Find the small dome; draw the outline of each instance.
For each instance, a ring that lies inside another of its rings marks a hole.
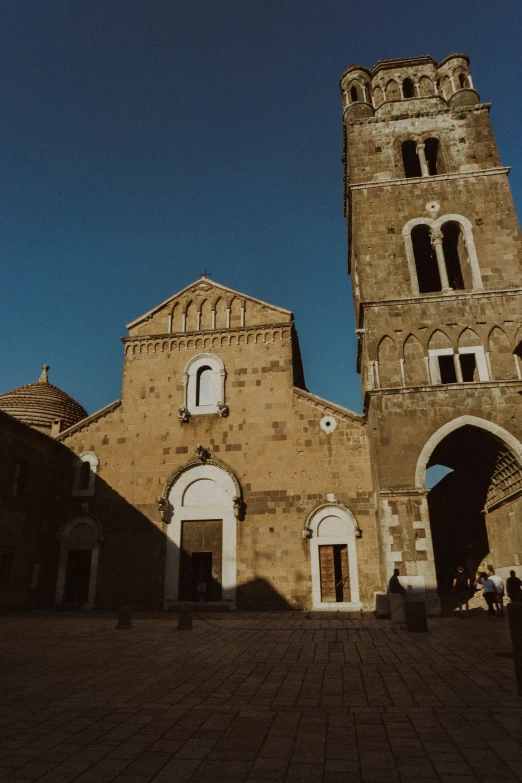
[[[0,409],[20,421],[46,434],[51,434],[53,421],[60,420],[61,424],[60,430],[66,429],[84,418],[88,415],[84,408],[67,394],[48,382],[49,365],[43,365],[39,380],[0,395]]]

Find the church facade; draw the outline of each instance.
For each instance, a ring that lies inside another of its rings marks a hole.
[[[522,260],[519,229],[507,179],[508,169],[502,166],[489,120],[489,104],[482,104],[474,88],[467,56],[451,55],[439,64],[429,57],[379,62],[372,70],[352,65],[341,78],[345,148],[345,205],[349,236],[349,254],[365,406],[362,416],[313,395],[305,385],[293,313],[202,278],[132,322],[123,341],[124,363],[121,399],[86,418],[76,410],[73,424],[58,411],[42,438],[53,445],[57,490],[49,500],[44,547],[34,550],[43,561],[13,573],[32,584],[24,603],[104,608],[127,604],[143,608],[171,608],[198,600],[233,609],[371,610],[396,566],[408,586],[424,597],[433,612],[455,566],[462,562],[471,571],[487,561],[504,577],[522,558],[522,427],[520,420],[522,381]],[[21,390],[0,396],[0,410],[31,424],[17,406]],[[451,471],[432,491],[426,490],[426,469],[441,464]],[[0,548],[9,535],[0,510]],[[13,476],[9,465],[4,473],[7,497]],[[35,390],[41,399],[50,397],[43,385]]]

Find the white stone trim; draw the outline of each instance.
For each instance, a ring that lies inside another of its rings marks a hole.
[[[418,458],[415,476],[415,483],[416,489],[424,490],[426,468],[432,453],[438,444],[448,435],[452,432],[466,425],[478,427],[486,430],[504,442],[513,452],[522,466],[522,445],[514,436],[498,425],[486,420],[474,416],[464,415],[457,418],[447,423],[441,427],[429,438],[422,450]]]
[[[226,371],[223,362],[218,356],[208,353],[201,353],[191,358],[185,367],[182,377],[182,381],[184,388],[184,399],[183,404],[189,411],[191,415],[215,413],[219,412],[218,403],[225,404],[225,387]],[[213,376],[213,404],[209,405],[196,405],[197,395],[197,385],[198,371],[205,366],[210,366]]]
[[[179,577],[181,538],[183,520],[222,520],[222,599],[235,609],[236,602],[236,558],[237,522],[234,512],[233,500],[237,493],[237,489],[233,479],[226,471],[214,465],[200,464],[188,469],[174,482],[169,494],[169,505],[170,523],[167,528],[167,545],[165,575],[164,604],[166,610],[170,604],[177,602],[179,598]],[[214,482],[221,491],[224,503],[198,506],[184,506],[183,501],[186,491],[191,484],[202,479],[208,479]]]
[[[74,466],[73,485],[71,495],[74,497],[92,497],[95,493],[95,478],[99,464],[99,460],[94,452],[84,452],[79,455],[75,461]],[[82,466],[88,462],[90,466],[89,481],[89,486],[85,489],[79,489]]]
[[[94,518],[86,516],[77,516],[65,523],[62,527],[59,533],[60,541],[60,552],[55,597],[55,604],[58,605],[62,604],[66,580],[67,564],[69,551],[68,541],[71,533],[76,526],[80,524],[86,524],[93,529],[95,541],[92,551],[89,581],[88,599],[84,609],[91,610],[94,608],[96,592],[98,570],[99,554],[99,545],[103,537],[100,523]]]
[[[324,505],[315,510],[308,519],[306,528],[311,531],[310,548],[313,608],[325,611],[334,611],[347,610],[356,611],[361,609],[362,605],[360,601],[356,543],[356,534],[359,528],[355,517],[349,510],[337,505]],[[319,545],[347,545],[350,582],[351,602],[321,602],[321,584],[319,550]],[[319,524],[328,516],[337,516],[345,525],[347,534],[340,536],[318,536]]]

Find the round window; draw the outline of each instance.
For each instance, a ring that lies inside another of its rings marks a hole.
[[[324,416],[320,421],[320,426],[323,431],[327,433],[333,432],[337,426],[337,422],[335,418],[331,416]]]

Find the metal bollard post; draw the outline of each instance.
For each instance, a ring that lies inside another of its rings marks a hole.
[[[118,611],[118,620],[117,624],[116,629],[132,629],[131,618],[131,606],[125,605],[120,607]]]
[[[516,603],[510,602],[507,606],[507,611],[509,622],[509,626],[512,645],[517,691],[518,695],[522,696],[522,603]]]
[[[190,630],[193,628],[192,621],[192,617],[190,611],[184,604],[180,611],[177,628],[177,630]]]

